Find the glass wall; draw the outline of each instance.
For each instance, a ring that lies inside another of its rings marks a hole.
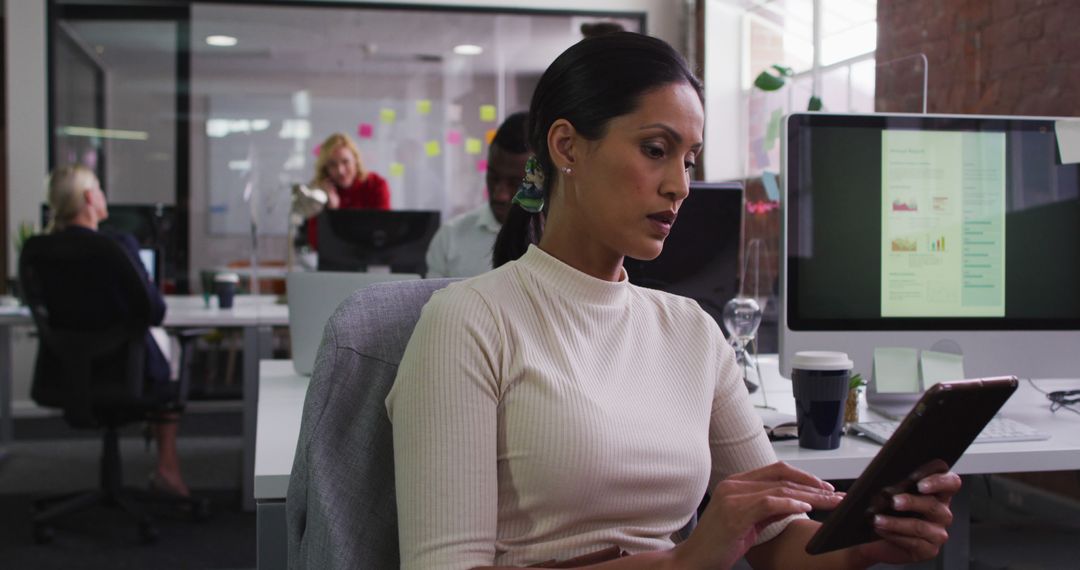
[[[633,13],[606,14],[401,8],[342,4],[313,6],[195,2],[154,19],[154,8],[122,9],[126,16],[109,19],[117,4],[102,9],[82,2],[54,2],[51,8],[52,166],[78,161],[97,167],[111,202],[174,203],[185,224],[187,259],[175,282],[177,290],[198,289],[198,271],[251,260],[253,251],[260,263],[286,260],[291,186],[312,181],[317,147],[331,133],[345,133],[357,143],[365,167],[389,181],[392,209],[438,210],[446,220],[485,201],[484,176],[488,145],[499,123],[511,113],[526,110],[534,84],[553,58],[582,37],[581,24],[614,20],[630,31],[643,31],[644,16]]]

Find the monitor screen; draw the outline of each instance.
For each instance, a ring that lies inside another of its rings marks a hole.
[[[422,275],[426,273],[425,255],[429,244],[440,224],[440,211],[419,211],[340,210],[326,210],[317,217],[319,242],[318,257],[318,270],[323,271],[372,271],[377,268],[388,269],[395,273],[414,273]]]
[[[851,353],[857,370],[870,375],[875,347],[935,348],[963,354],[965,375],[1074,376],[1080,372],[1080,191],[1080,170],[1076,164],[1061,164],[1053,118],[916,115],[836,115],[804,113],[788,116],[782,138],[785,193],[782,282],[781,363],[784,374],[790,372],[790,358],[796,350],[841,350]]]
[[[156,284],[160,281],[158,276],[157,251],[152,248],[140,248],[138,252],[139,254],[139,258],[150,280]]]
[[[688,196],[680,207],[677,218],[659,256],[655,260],[645,261],[627,258],[624,263],[630,281],[636,285],[665,291],[694,299],[723,327],[722,312],[725,304],[736,295],[738,286],[738,270],[743,202],[743,189],[741,183],[703,183],[693,182]]]

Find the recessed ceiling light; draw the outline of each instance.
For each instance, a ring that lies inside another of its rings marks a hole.
[[[206,42],[208,45],[222,47],[228,47],[235,46],[238,42],[236,37],[224,35],[211,35],[206,37]]]
[[[483,52],[483,48],[477,45],[467,44],[462,44],[454,47],[453,49],[454,53],[461,55],[478,55]]]

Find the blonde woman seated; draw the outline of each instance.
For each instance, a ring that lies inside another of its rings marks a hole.
[[[108,207],[105,195],[95,174],[89,168],[78,165],[58,168],[49,176],[48,201],[52,217],[50,232],[62,232],[77,235],[97,232],[99,223],[108,218]],[[151,484],[162,490],[183,496],[189,496],[189,490],[182,477],[176,444],[178,428],[179,414],[172,412],[161,414],[152,425],[158,449],[156,468],[151,475]],[[152,334],[151,329],[146,332],[145,378],[149,389],[165,398],[173,389],[170,365],[161,346],[169,347],[162,329],[159,335]],[[161,293],[151,282],[138,256],[138,244],[132,235],[109,233],[130,256],[137,271],[141,272],[151,303],[152,325],[161,325],[167,308]],[[86,311],[87,319],[95,318],[94,308],[73,306],[67,312],[74,315],[81,309]],[[124,302],[118,295],[116,302]]]

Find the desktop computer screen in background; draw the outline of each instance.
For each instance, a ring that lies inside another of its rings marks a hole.
[[[377,268],[387,269],[395,273],[414,273],[422,275],[426,273],[426,251],[440,224],[440,211],[416,211],[342,210],[324,210],[317,218],[319,242],[318,259],[318,271],[371,271]]]
[[[1053,118],[918,115],[836,115],[805,113],[788,116],[783,134],[785,255],[782,278],[781,363],[786,375],[794,351],[815,349],[848,351],[864,376],[871,373],[875,347],[905,347],[962,353],[965,373],[968,377],[998,375],[1076,377],[1080,372],[1080,174],[1077,164],[1062,164]]]
[[[694,299],[723,329],[722,316],[724,305],[738,293],[738,269],[743,203],[743,189],[740,183],[703,183],[693,182],[689,195],[683,203],[661,253],[656,259],[648,261],[625,258],[624,265],[630,281],[636,285],[665,291]]]

